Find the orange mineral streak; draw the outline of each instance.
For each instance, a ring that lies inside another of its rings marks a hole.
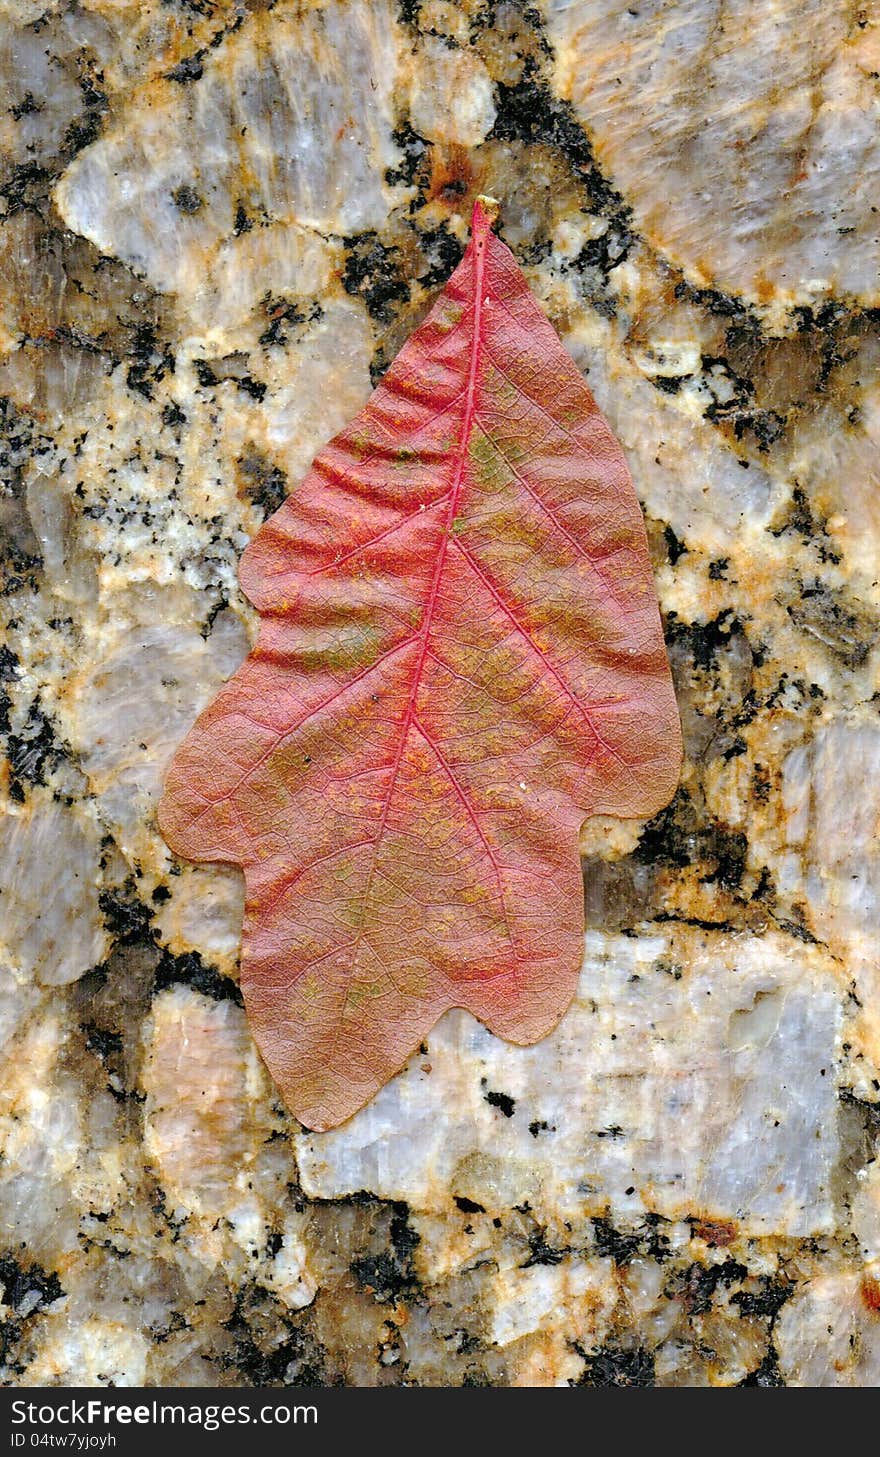
[[[577,834],[585,815],[644,816],[658,811],[672,795],[680,768],[680,733],[640,511],[623,455],[576,368],[537,305],[512,255],[491,230],[495,204],[479,199],[464,260],[359,416],[319,454],[305,480],[261,530],[241,560],[241,585],[263,617],[257,647],[196,724],[171,764],[159,818],[170,848],[189,858],[242,865],[247,887],[241,982],[252,1030],[289,1107],[309,1128],[326,1129],[350,1117],[395,1073],[446,1009],[464,1006],[501,1037],[528,1045],[553,1029],[573,996],[582,954],[583,905]]]

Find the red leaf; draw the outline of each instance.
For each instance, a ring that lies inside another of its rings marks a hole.
[[[511,253],[493,234],[487,205],[476,203],[470,247],[425,321],[409,340],[360,415],[320,453],[302,484],[261,530],[242,558],[241,585],[264,617],[257,647],[194,727],[172,764],[160,813],[167,843],[184,857],[241,864],[247,885],[241,981],[251,1025],[266,1061],[292,1111],[310,1128],[323,1129],[347,1119],[395,1073],[445,1009],[460,1005],[513,1043],[530,1044],[552,1030],[572,997],[582,955],[583,915],[577,832],[585,815],[643,816],[659,810],[674,792],[680,764],[680,735],[641,515],[623,455],[576,368],[538,307]]]

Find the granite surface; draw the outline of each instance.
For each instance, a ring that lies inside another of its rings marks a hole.
[[[546,0],[542,6],[504,1],[4,0],[0,8],[0,532],[2,539],[0,966],[4,1060],[0,1074],[0,1356],[9,1384],[876,1385],[880,1382],[880,976],[880,718],[877,693],[880,536],[880,7],[850,0]],[[314,1136],[285,1115],[249,1037],[236,980],[242,890],[236,871],[175,862],[159,837],[154,812],[164,766],[192,720],[246,653],[255,625],[235,579],[238,554],[329,436],[356,411],[459,258],[475,193],[502,199],[501,230],[625,447],[646,517],[685,735],[686,763],[675,801],[649,824],[588,823],[582,841],[588,931],[578,999],[554,1036],[528,1050],[498,1042],[465,1013],[449,1013],[402,1074],[342,1129]]]

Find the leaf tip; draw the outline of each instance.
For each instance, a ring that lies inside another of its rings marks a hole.
[[[500,214],[501,205],[498,200],[490,196],[481,194],[475,200],[472,217],[472,231],[476,234],[486,234],[493,228]]]

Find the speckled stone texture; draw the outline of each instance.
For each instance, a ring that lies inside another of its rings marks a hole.
[[[9,1384],[876,1385],[880,1382],[880,959],[880,718],[877,693],[880,532],[879,6],[833,0],[548,0],[544,2],[181,0],[4,0],[0,7],[0,532],[2,539],[0,958],[1,985],[0,1345]],[[502,199],[501,230],[625,447],[646,516],[685,734],[686,762],[675,801],[649,824],[588,823],[582,841],[588,933],[578,999],[555,1034],[529,1050],[501,1044],[464,1013],[447,1015],[405,1071],[350,1123],[324,1136],[302,1131],[281,1107],[249,1036],[235,976],[243,895],[236,871],[175,862],[159,837],[154,813],[165,764],[190,723],[249,649],[255,621],[236,584],[237,556],[328,437],[355,412],[460,257],[475,193]]]

